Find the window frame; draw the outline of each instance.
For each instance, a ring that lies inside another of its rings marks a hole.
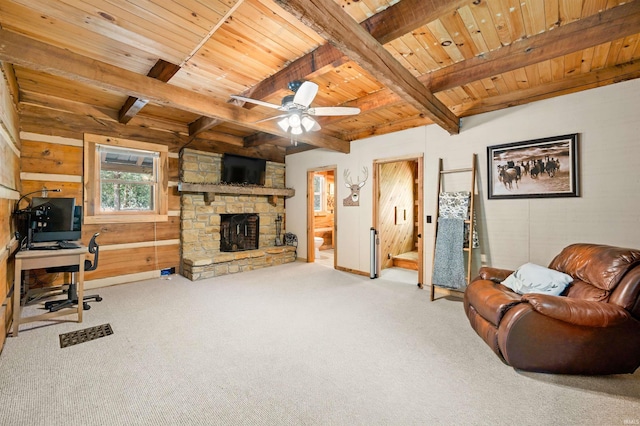
[[[84,134],[84,141],[84,212],[84,224],[144,222],[159,222],[168,220],[168,146],[100,135]],[[132,211],[100,212],[101,185],[100,170],[100,155],[97,149],[98,145],[104,145],[116,147],[157,153],[157,181],[153,195],[155,202],[153,210],[145,211]]]
[[[314,200],[314,215],[321,215],[326,214],[327,210],[327,192],[326,188],[327,184],[326,176],[322,174],[314,174],[314,186],[313,184],[314,190],[313,194]],[[320,200],[320,209],[318,210],[315,209],[315,199],[319,194]],[[320,185],[320,190],[315,192],[315,179],[321,180]]]

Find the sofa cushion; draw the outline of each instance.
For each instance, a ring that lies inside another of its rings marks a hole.
[[[565,273],[607,291],[613,290],[625,273],[631,268],[640,263],[640,251],[636,250],[609,246],[605,245],[585,244],[580,243],[571,245],[563,249],[550,263],[549,267]]]
[[[531,263],[526,263],[516,270],[503,281],[502,284],[520,294],[536,293],[553,295],[558,296],[564,291],[567,285],[571,283],[573,279],[570,275],[538,265]]]
[[[568,287],[563,295],[569,298],[592,301],[605,302],[609,299],[610,292],[596,287],[579,279],[574,279],[573,283]]]

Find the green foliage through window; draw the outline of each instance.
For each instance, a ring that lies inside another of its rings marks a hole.
[[[155,187],[157,183],[157,170],[155,153],[131,149],[123,149],[112,147],[100,146],[99,150],[101,154],[100,169],[100,195],[101,211],[106,212],[131,211],[153,211],[155,207],[154,199]]]

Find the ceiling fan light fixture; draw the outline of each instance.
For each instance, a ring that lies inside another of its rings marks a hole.
[[[284,131],[288,131],[289,127],[289,117],[285,117],[277,122],[278,126]]]
[[[295,113],[289,116],[289,125],[293,128],[302,126],[301,125],[301,118],[299,114]]]
[[[313,129],[316,123],[313,119],[307,116],[303,116],[301,120],[302,127],[304,127],[305,131],[309,132]]]
[[[302,127],[298,126],[296,126],[291,128],[291,134],[294,135],[301,135],[303,132]]]

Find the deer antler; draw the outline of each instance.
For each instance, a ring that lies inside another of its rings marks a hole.
[[[368,178],[368,169],[367,167],[363,167],[363,170],[364,178],[362,182],[363,184]],[[358,178],[358,180],[360,184],[360,180]]]
[[[345,168],[344,173],[345,186],[350,187],[352,186],[352,183],[349,170]]]

